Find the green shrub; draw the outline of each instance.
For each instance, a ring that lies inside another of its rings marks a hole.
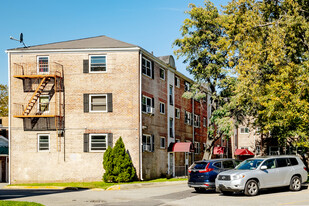
[[[105,170],[105,172],[103,176],[103,180],[106,182],[128,182],[133,181],[136,175],[134,166],[129,155],[126,151],[125,146],[121,137],[117,140],[117,141],[114,148],[109,147],[105,153],[104,154],[103,163],[103,167]]]

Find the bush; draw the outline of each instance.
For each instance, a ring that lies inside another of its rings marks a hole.
[[[123,142],[121,136],[117,141],[114,148],[112,148],[108,147],[108,148],[104,154],[103,163],[103,167],[105,170],[105,172],[103,176],[103,180],[106,182],[126,182],[133,181],[136,175],[135,174],[135,169],[129,155],[126,151],[125,146]]]

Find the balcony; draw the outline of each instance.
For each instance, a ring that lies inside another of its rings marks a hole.
[[[51,62],[53,63],[49,63],[47,72],[39,72],[37,68],[37,64],[35,62],[34,64],[30,63],[23,63],[19,64],[15,63],[12,65],[12,73],[13,77],[21,79],[28,78],[40,78],[44,77],[57,78],[62,78],[63,72],[63,65],[60,64],[55,62]]]

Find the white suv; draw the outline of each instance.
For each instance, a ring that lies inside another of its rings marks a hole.
[[[285,186],[289,186],[291,191],[299,191],[301,188],[301,184],[307,181],[308,175],[306,168],[304,164],[300,158],[296,156],[288,155],[290,156],[274,156],[255,158],[248,159],[244,161],[240,164],[233,170],[226,171],[219,174],[215,180],[216,190],[225,194],[230,194],[237,191],[244,191],[245,194],[251,196],[257,195],[259,193],[259,189]]]

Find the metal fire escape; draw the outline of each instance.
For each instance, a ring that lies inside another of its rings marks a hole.
[[[14,64],[12,70],[14,78],[21,79],[23,84],[23,96],[19,96],[21,100],[24,96],[25,103],[14,103],[12,109],[13,117],[18,118],[22,118],[24,123],[24,131],[56,131],[59,135],[64,129],[64,102],[63,69],[62,65],[54,62],[53,64],[49,63],[46,68],[48,68],[47,72],[42,72],[36,71],[38,66],[31,64]],[[43,96],[48,97],[48,102],[40,103],[40,98],[43,98]],[[58,152],[60,142],[59,137],[58,142]],[[54,103],[54,105],[50,104]]]

